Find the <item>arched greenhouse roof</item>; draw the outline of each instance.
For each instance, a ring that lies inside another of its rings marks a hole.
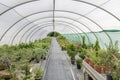
[[[60,33],[69,39],[81,42],[81,37],[84,36],[86,37],[88,43],[92,43],[96,41],[96,40],[100,40],[99,41],[103,47],[105,43],[113,42],[114,43],[117,39],[120,44],[120,40],[119,36],[120,32],[119,30],[120,26],[120,0],[0,0],[0,45],[7,44],[11,45],[16,44],[18,44],[22,42],[27,42],[32,41],[46,37],[49,32],[56,31]]]

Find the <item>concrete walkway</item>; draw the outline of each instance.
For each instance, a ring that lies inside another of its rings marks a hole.
[[[77,80],[75,79],[74,78],[73,73],[68,62],[66,57],[64,53],[62,52],[60,47],[57,41],[56,42],[56,38],[54,38],[52,39],[51,50],[48,62],[46,71],[45,75],[43,79],[46,80]]]

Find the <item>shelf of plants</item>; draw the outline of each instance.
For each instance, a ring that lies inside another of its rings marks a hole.
[[[32,68],[32,71],[31,69],[31,65],[33,65],[40,62],[40,61],[45,60],[47,55],[48,55],[48,51],[50,46],[51,40],[52,39],[48,37],[46,38],[45,38],[41,40],[37,40],[34,42],[25,43],[21,43],[18,45],[11,46],[5,45],[3,45],[0,49],[0,80],[41,80],[42,76],[44,72],[44,70],[40,67],[36,67]]]
[[[67,52],[69,56],[71,59],[71,63],[74,64],[75,64],[75,62],[81,66],[82,66],[82,62],[84,61],[85,62],[83,67],[85,68],[89,68],[89,69],[86,70],[90,70],[91,67],[96,72],[99,74],[100,74],[101,78],[103,78],[107,80],[119,80],[120,76],[120,55],[118,47],[118,43],[116,40],[115,44],[114,44],[110,42],[109,45],[106,45],[106,49],[101,49],[99,45],[99,41],[96,41],[95,44],[86,44],[85,42],[85,38],[83,35],[82,39],[82,43],[80,44],[79,44],[75,42],[71,42],[67,40],[63,37],[59,37],[57,38],[62,48],[62,50],[67,50]],[[77,56],[78,54],[81,59],[79,59],[79,61],[75,59],[76,54]],[[98,77],[95,76],[97,74],[93,72],[90,72],[97,79]],[[90,67],[90,68],[86,65],[85,64],[85,63],[89,65]]]

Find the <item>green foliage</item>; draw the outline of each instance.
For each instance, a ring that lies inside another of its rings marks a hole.
[[[96,52],[96,56],[97,58],[99,53],[98,50],[100,49],[99,42],[100,41],[96,40],[94,48]]]
[[[32,73],[36,74],[35,75],[36,80],[37,78],[41,78],[42,77],[44,72],[43,71],[40,67],[34,67],[32,71]]]
[[[62,49],[62,50],[66,50],[67,48],[67,44],[69,44],[69,43],[65,37],[63,36],[58,36],[57,39]]]
[[[85,36],[82,36],[82,48],[88,49],[87,48],[87,46],[85,42]]]
[[[82,60],[81,59],[77,59],[76,62],[76,64],[81,66],[82,64]]]
[[[87,53],[87,49],[81,48],[81,51],[79,53],[79,58],[80,56],[83,60],[84,59]]]
[[[69,55],[71,58],[71,59],[75,59],[75,54],[76,56],[77,52],[76,48],[74,44],[68,44],[67,47],[67,51]]]
[[[62,35],[60,33],[56,32],[51,32],[46,36],[52,37],[56,37]]]
[[[96,52],[97,51],[100,49],[99,42],[100,41],[96,40],[94,48]]]
[[[35,79],[30,79],[30,74],[29,69],[30,71],[30,66],[29,66],[32,62],[32,64],[38,62],[36,61],[40,61],[41,60],[41,56],[47,56],[48,50],[50,46],[51,40],[52,39],[48,37],[46,38],[45,38],[41,40],[37,40],[34,42],[25,43],[21,43],[18,45],[14,45],[10,46],[6,45],[6,44],[0,47],[0,70],[2,70],[9,69],[11,72],[12,73],[16,72],[14,71],[17,70],[21,71],[20,74],[27,76],[23,79],[21,80],[26,80],[28,79],[33,80]],[[11,80],[18,80],[15,78],[11,78]]]
[[[26,63],[27,64],[23,64],[21,67],[21,69],[25,72],[23,72],[27,78],[28,75],[30,75],[30,66]]]
[[[67,39],[63,36],[58,36],[57,39],[65,40]]]
[[[108,53],[118,53],[119,51],[118,44],[118,40],[117,42],[116,40],[114,45],[112,42],[109,42],[109,45],[105,44],[107,49]]]

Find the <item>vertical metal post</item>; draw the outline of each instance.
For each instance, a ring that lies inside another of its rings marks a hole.
[[[55,32],[55,5],[55,0],[53,0],[53,33],[54,31]],[[55,37],[55,35],[56,34],[54,32],[54,35]]]
[[[53,0],[53,32],[55,29],[55,0]]]

